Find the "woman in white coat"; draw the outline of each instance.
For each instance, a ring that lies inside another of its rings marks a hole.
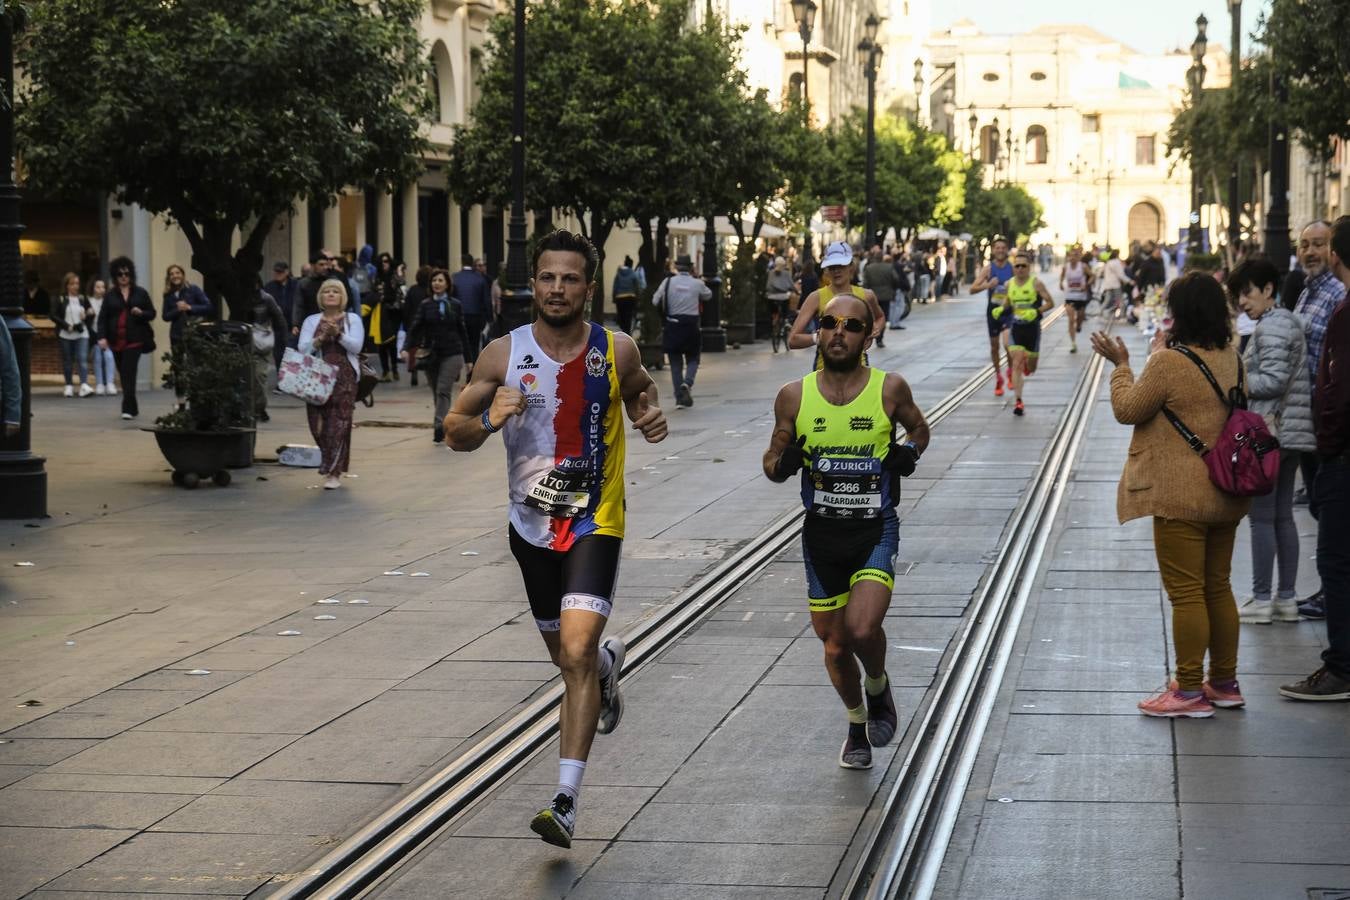
[[[353,417],[360,371],[359,355],[364,343],[364,331],[360,316],[346,311],[347,289],[342,281],[328,278],[319,288],[317,300],[321,312],[308,316],[303,322],[298,340],[298,350],[318,355],[337,368],[337,381],[327,403],[308,406],[308,419],[311,432],[321,452],[320,475],[324,477],[323,488],[336,489],[341,486],[340,476],[348,471]]]

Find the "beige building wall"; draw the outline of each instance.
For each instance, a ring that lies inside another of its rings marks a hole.
[[[1189,54],[1144,55],[1084,25],[1047,25],[1019,35],[985,35],[971,22],[962,22],[930,39],[933,63],[952,66],[955,91],[954,135],[958,146],[985,163],[987,183],[1010,181],[1021,184],[1044,205],[1046,226],[1030,238],[1033,243],[1049,242],[1061,248],[1072,241],[1106,243],[1123,248],[1136,239],[1178,240],[1191,213],[1189,168],[1166,152],[1166,132],[1184,100]],[[1211,43],[1205,60],[1207,88],[1227,86],[1229,79],[1228,59],[1224,49]],[[1217,235],[1222,224],[1203,209],[1201,223]],[[986,146],[996,118],[998,122],[998,148]],[[968,125],[972,113],[977,124],[973,134]]]

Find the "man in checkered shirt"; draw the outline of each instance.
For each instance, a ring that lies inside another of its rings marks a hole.
[[[1301,234],[1297,249],[1298,257],[1306,276],[1303,290],[1294,311],[1304,323],[1309,377],[1314,387],[1328,322],[1334,309],[1346,297],[1346,288],[1335,276],[1330,267],[1330,249],[1331,225],[1320,220],[1308,224]],[[1316,454],[1304,453],[1300,459],[1300,468],[1309,497],[1309,512],[1316,518],[1319,510],[1312,498],[1319,460]],[[1300,613],[1305,619],[1325,619],[1323,592],[1320,587],[1316,593],[1299,604]]]

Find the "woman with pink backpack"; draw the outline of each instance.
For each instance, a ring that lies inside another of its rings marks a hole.
[[[1176,679],[1137,705],[1144,715],[1167,717],[1211,717],[1215,708],[1244,706],[1237,679],[1239,617],[1229,577],[1237,527],[1248,511],[1251,500],[1220,489],[1202,451],[1218,442],[1234,407],[1221,399],[1243,384],[1243,364],[1233,343],[1230,312],[1223,288],[1209,275],[1191,272],[1171,284],[1166,300],[1173,320],[1169,331],[1157,333],[1148,362],[1136,379],[1124,341],[1098,333],[1092,336],[1093,349],[1116,367],[1111,377],[1111,404],[1118,422],[1135,426],[1116,500],[1120,522],[1152,516],[1154,545],[1162,582],[1172,606]],[[1191,433],[1190,441],[1181,434],[1183,428]]]

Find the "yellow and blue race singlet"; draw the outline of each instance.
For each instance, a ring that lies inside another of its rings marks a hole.
[[[807,438],[803,448],[809,457],[801,475],[801,492],[803,504],[809,514],[828,518],[867,519],[888,515],[893,517],[898,497],[893,475],[881,466],[894,434],[894,426],[884,407],[883,390],[886,372],[869,368],[869,381],[855,399],[843,406],[832,405],[819,391],[816,372],[803,378],[802,397],[795,423],[796,433]]]
[[[566,552],[577,539],[591,534],[624,537],[624,445],[623,408],[615,363],[613,334],[593,322],[585,348],[572,360],[560,364],[544,353],[535,340],[531,324],[513,329],[505,383],[525,395],[525,412],[508,419],[502,429],[507,452],[511,525],[531,545]]]

